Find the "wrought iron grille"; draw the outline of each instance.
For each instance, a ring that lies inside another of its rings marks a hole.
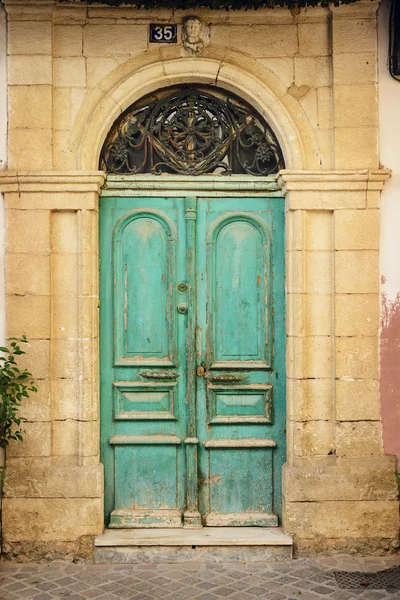
[[[400,566],[395,566],[390,568],[376,572],[356,572],[334,571],[334,574],[339,588],[346,589],[383,589],[396,591],[400,589]]]
[[[146,97],[130,106],[114,123],[103,146],[100,159],[100,168],[113,174],[174,173],[190,175],[200,175],[213,173],[226,174],[244,174],[263,176],[278,172],[284,165],[283,155],[275,135],[264,119],[244,101],[222,90],[196,86],[181,86],[166,89]]]

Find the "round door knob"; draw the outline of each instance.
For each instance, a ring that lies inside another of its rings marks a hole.
[[[178,303],[177,309],[180,314],[186,314],[188,311],[188,304],[186,303],[180,303],[179,305]]]

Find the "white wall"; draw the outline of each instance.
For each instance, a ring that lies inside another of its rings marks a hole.
[[[390,0],[382,0],[379,12],[379,25],[378,29],[379,43],[379,98],[380,120],[380,160],[383,166],[392,169],[392,178],[386,183],[382,197],[381,214],[381,274],[386,281],[382,285],[382,292],[386,295],[388,302],[393,302],[400,291],[400,82],[391,77],[388,68],[388,43]]]

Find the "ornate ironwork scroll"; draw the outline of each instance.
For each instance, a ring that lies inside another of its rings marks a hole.
[[[264,119],[244,101],[222,90],[203,87],[181,86],[166,89],[154,95],[148,96],[129,107],[115,122],[108,135],[101,153],[100,168],[113,174],[166,173],[175,173],[191,175],[216,174],[245,174],[263,176],[278,172],[284,165],[283,155],[275,135]]]

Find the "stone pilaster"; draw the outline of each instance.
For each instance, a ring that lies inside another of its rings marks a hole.
[[[100,533],[103,526],[103,500],[102,467],[99,456],[98,328],[98,273],[97,212],[99,191],[104,179],[102,172],[64,173],[54,172],[10,172],[0,176],[0,188],[5,197],[7,218],[7,336],[18,336],[26,332],[29,344],[24,362],[38,382],[39,393],[23,403],[22,414],[26,417],[24,442],[11,444],[7,453],[7,476],[3,506],[5,552],[18,552],[23,542],[23,551],[28,553],[39,544],[46,544],[52,556],[64,556],[76,552],[77,539]]]
[[[301,551],[393,549],[398,539],[398,509],[394,459],[383,455],[379,403],[378,367],[379,301],[379,223],[378,198],[389,171],[358,171],[304,172],[281,171],[280,180],[287,193],[287,321],[288,325],[287,378],[288,459],[284,469],[284,525]]]

